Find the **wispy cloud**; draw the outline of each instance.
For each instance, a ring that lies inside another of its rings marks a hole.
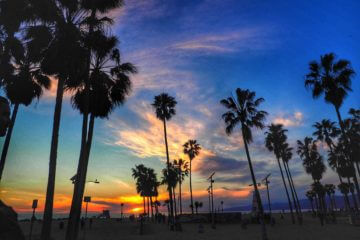
[[[285,127],[297,127],[303,125],[303,121],[304,117],[302,112],[297,111],[290,115],[285,115],[279,116],[274,118],[272,122],[275,124],[281,124]]]
[[[184,40],[181,42],[176,43],[172,45],[172,48],[179,50],[188,51],[192,51],[208,53],[225,53],[238,52],[252,50],[262,50],[272,48],[275,46],[275,42],[268,37],[269,31],[262,27],[256,27],[252,28],[245,28],[240,30],[220,33],[219,32],[198,36],[192,39]]]

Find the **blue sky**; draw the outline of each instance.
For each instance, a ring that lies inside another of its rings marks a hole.
[[[112,31],[119,37],[122,60],[134,63],[139,69],[139,73],[133,77],[133,91],[126,104],[115,111],[109,119],[96,121],[95,137],[88,172],[88,179],[98,178],[102,184],[87,187],[88,193],[98,199],[100,207],[113,209],[118,202],[136,194],[130,169],[140,163],[153,167],[159,174],[164,165],[165,156],[162,125],[156,118],[150,105],[154,96],[164,91],[174,96],[178,100],[177,115],[169,122],[170,159],[182,157],[181,145],[188,139],[196,138],[203,148],[202,154],[194,162],[194,187],[198,198],[206,202],[206,179],[209,172],[216,171],[217,182],[215,186],[219,194],[218,201],[224,200],[227,207],[250,203],[248,192],[249,175],[240,133],[236,133],[230,137],[226,136],[221,116],[225,109],[218,102],[223,98],[228,97],[235,88],[248,88],[265,98],[262,108],[269,113],[267,123],[276,122],[285,124],[289,131],[289,141],[294,147],[296,140],[312,134],[311,124],[324,118],[336,120],[333,107],[324,103],[323,99],[313,100],[310,93],[303,87],[309,61],[319,59],[320,55],[330,52],[336,53],[338,57],[350,60],[356,72],[360,72],[359,17],[357,10],[360,6],[359,1],[319,1],[199,0],[178,1],[172,0],[151,0],[133,1],[127,0],[125,7],[112,13],[116,23]],[[19,209],[25,209],[32,198],[44,199],[46,185],[55,90],[55,85],[39,102],[25,109],[21,107],[16,124],[2,184],[4,198],[12,202]],[[64,101],[59,144],[56,193],[60,202],[58,211],[66,211],[68,207],[65,203],[73,191],[69,179],[75,172],[79,152],[81,121],[79,114],[70,107],[68,94]],[[274,156],[264,148],[264,132],[254,131],[255,138],[251,151],[258,180],[271,171],[272,175],[272,198],[276,201],[285,201]],[[301,196],[311,181],[310,176],[305,175],[299,158],[294,154],[291,164]],[[360,77],[353,78],[353,92],[349,94],[342,109],[344,117],[350,107],[359,108]],[[328,168],[323,182],[337,184],[335,174]],[[185,198],[188,187],[185,181]]]

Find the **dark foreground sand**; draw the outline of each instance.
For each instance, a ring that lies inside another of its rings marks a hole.
[[[242,229],[240,224],[218,224],[215,230],[208,224],[204,224],[204,233],[198,233],[198,224],[182,224],[183,228],[183,232],[172,232],[167,229],[167,225],[163,224],[149,223],[145,223],[144,235],[139,235],[139,223],[119,222],[115,220],[111,219],[109,220],[95,220],[91,229],[86,230],[86,239],[89,240],[141,240],[157,240],[161,239],[178,240],[218,240],[261,239],[260,225],[249,225],[247,229]],[[360,239],[360,227],[356,227],[349,224],[346,218],[340,218],[337,224],[328,224],[323,227],[320,224],[318,219],[308,216],[305,216],[303,226],[295,225],[291,223],[288,215],[284,221],[277,216],[277,224],[273,227],[267,226],[269,239],[272,240],[316,240],[320,239],[329,240],[351,240]],[[59,230],[59,221],[54,221],[52,235],[54,240],[65,240],[65,230]],[[33,240],[39,239],[41,224],[36,222],[33,232]],[[22,222],[21,226],[25,234],[28,235],[30,226],[29,222]],[[80,231],[79,240],[83,240],[83,231]]]

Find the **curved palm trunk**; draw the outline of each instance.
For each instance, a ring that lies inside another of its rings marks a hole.
[[[163,123],[164,129],[165,145],[166,149],[167,163],[167,169],[168,173],[170,172],[169,165],[170,164],[168,148],[167,136],[166,125],[166,121],[164,118]],[[169,196],[170,210],[170,217],[173,222],[174,218],[173,207],[172,190],[172,188],[168,185]]]
[[[58,82],[56,100],[54,114],[52,135],[49,165],[49,171],[47,188],[45,206],[44,211],[42,228],[41,233],[41,240],[50,240],[53,211],[53,206],[55,186],[56,168],[57,154],[58,142],[58,138],[60,126],[61,112],[62,104],[64,89],[64,79],[59,77]]]
[[[19,106],[19,104],[15,104],[13,110],[13,112],[11,118],[11,123],[8,129],[3,147],[3,148],[0,161],[0,182],[2,177],[2,176],[8,151],[12,134],[13,129],[15,124],[17,114]]]
[[[280,161],[278,157],[276,157],[280,171],[282,178],[283,183],[285,190],[288,201],[290,211],[292,220],[292,223],[295,224],[295,220],[293,210],[292,204],[290,198],[287,187],[284,176],[283,171],[281,166]]]
[[[289,175],[289,173],[288,173],[286,165],[284,161],[282,161],[283,163],[284,168],[286,173],[289,185],[292,197],[292,198],[294,205],[296,213],[298,217],[299,219],[300,217],[297,204],[293,190]],[[299,223],[300,224],[301,224],[300,220]],[[285,182],[284,183],[285,185]],[[292,210],[291,211],[292,213]]]
[[[300,202],[298,198],[298,197],[295,186],[293,180],[292,176],[288,163],[286,162],[287,171],[288,171],[290,177],[290,181],[294,192],[298,207],[298,209],[300,213],[301,216],[302,214],[302,210]]]
[[[182,184],[181,177],[181,173],[180,173],[179,188],[179,202],[180,214],[182,214],[182,200],[181,185]]]
[[[87,121],[88,117],[84,115],[83,118],[83,132],[87,133],[88,135],[83,135],[85,142],[82,141],[83,147],[82,145],[81,149],[80,157],[77,172],[74,189],[74,191],[68,224],[66,236],[66,240],[76,240],[78,235],[79,223],[81,214],[81,210],[83,199],[84,191],[85,187],[88,164],[92,142],[94,126],[95,117],[91,113],[90,119],[89,128],[88,134],[87,132]]]
[[[189,176],[190,186],[190,192],[191,208],[192,216],[194,213],[193,197],[192,190],[192,159],[190,158]]]
[[[254,188],[255,194],[257,199],[261,224],[262,228],[262,238],[263,240],[267,240],[267,233],[264,218],[264,213],[260,195],[257,187],[257,183],[253,169],[251,160],[249,152],[247,143],[245,139],[244,138],[244,133],[242,129],[242,132],[243,140],[244,144],[246,153],[250,171]]]
[[[353,204],[356,211],[358,211],[358,206],[356,198],[354,194],[354,191],[351,191],[352,198],[353,200]],[[351,185],[351,183],[350,178],[346,178],[348,179],[348,184]]]

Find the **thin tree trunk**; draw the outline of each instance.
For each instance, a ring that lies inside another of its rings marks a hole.
[[[54,114],[52,135],[51,144],[49,166],[49,171],[47,188],[45,206],[44,211],[42,228],[41,233],[41,240],[50,240],[53,211],[53,206],[55,187],[56,167],[57,157],[58,139],[60,126],[61,112],[63,96],[64,88],[64,79],[59,77],[58,82],[56,100]]]
[[[313,200],[310,200],[312,212],[314,214],[315,213],[313,204]]]
[[[347,194],[344,194],[343,192],[344,201],[345,205],[345,209],[348,211],[350,211],[351,207],[350,209],[350,204]],[[343,183],[342,179],[339,173],[338,174],[341,185]]]
[[[292,220],[292,223],[295,224],[295,219],[294,217],[292,204],[290,198],[287,187],[284,176],[282,168],[280,162],[279,158],[276,155],[276,157],[280,171],[282,178],[283,183],[285,190],[288,201],[289,206]]]
[[[192,216],[194,213],[193,197],[192,192],[192,160],[189,156],[190,163],[189,174],[190,188],[190,192],[191,208]]]
[[[153,219],[154,216],[153,211],[153,205],[152,196],[150,196],[150,200],[151,210],[151,218]]]
[[[180,177],[179,186],[179,200],[180,210],[180,214],[182,214],[182,197],[181,186],[182,182]]]
[[[91,113],[90,118],[89,129],[87,133],[87,121],[85,115],[83,117],[83,131],[86,131],[85,138],[84,136],[85,142],[81,151],[80,156],[76,178],[75,182],[74,191],[70,213],[67,230],[66,236],[66,240],[76,240],[78,235],[79,222],[81,215],[81,209],[82,205],[85,186],[86,182],[86,178],[88,165],[91,147],[93,134],[95,117]]]
[[[149,221],[150,215],[150,199],[148,195],[147,200],[147,210],[148,214],[147,215]]]
[[[302,214],[302,210],[300,202],[298,198],[297,192],[294,184],[292,176],[288,163],[286,162],[287,169],[289,173],[290,179],[292,186],[294,192],[298,207],[300,214]]]
[[[355,170],[354,172],[353,180],[354,182],[357,194],[359,201],[360,203],[360,190],[358,180],[356,176]]]
[[[15,124],[17,114],[19,106],[19,104],[15,104],[13,110],[13,112],[11,118],[11,122],[7,132],[5,140],[2,151],[0,162],[0,182],[1,180],[4,168],[7,155],[9,147],[13,129]]]
[[[294,205],[296,213],[298,217],[299,218],[300,218],[300,214],[298,210],[297,204],[294,193],[290,179],[289,173],[288,173],[286,165],[284,161],[283,162],[282,160],[283,164],[285,170],[289,185],[291,192],[292,198]],[[300,224],[301,224],[300,220],[299,223]]]
[[[245,139],[244,138],[243,125],[242,127],[242,132],[243,140],[245,147],[247,158],[251,175],[255,193],[257,200],[259,211],[260,219],[262,227],[262,238],[263,240],[267,240],[268,239],[267,234],[264,218],[264,213],[260,195],[257,187],[257,183],[253,169],[251,160],[249,152],[247,143]]]
[[[143,214],[146,215],[146,207],[145,198],[143,195]]]
[[[167,136],[166,125],[166,121],[164,118],[163,122],[164,128],[165,145],[166,149],[167,163],[167,170],[169,174],[170,170],[170,168],[169,170],[170,164],[168,148]],[[170,210],[170,217],[172,220],[173,223],[174,221],[173,204],[172,193],[172,189],[169,184],[168,187],[169,194]]]
[[[337,211],[337,207],[335,195],[334,193],[332,197],[333,199],[333,205],[335,209],[335,211]]]
[[[173,192],[174,206],[174,216],[176,217],[177,216],[177,212],[176,197],[175,188],[173,188]]]
[[[351,191],[351,193],[352,197],[355,210],[358,211],[358,207],[357,200],[354,194],[354,191]],[[349,187],[351,184],[350,177],[349,179],[348,177],[348,181]]]

